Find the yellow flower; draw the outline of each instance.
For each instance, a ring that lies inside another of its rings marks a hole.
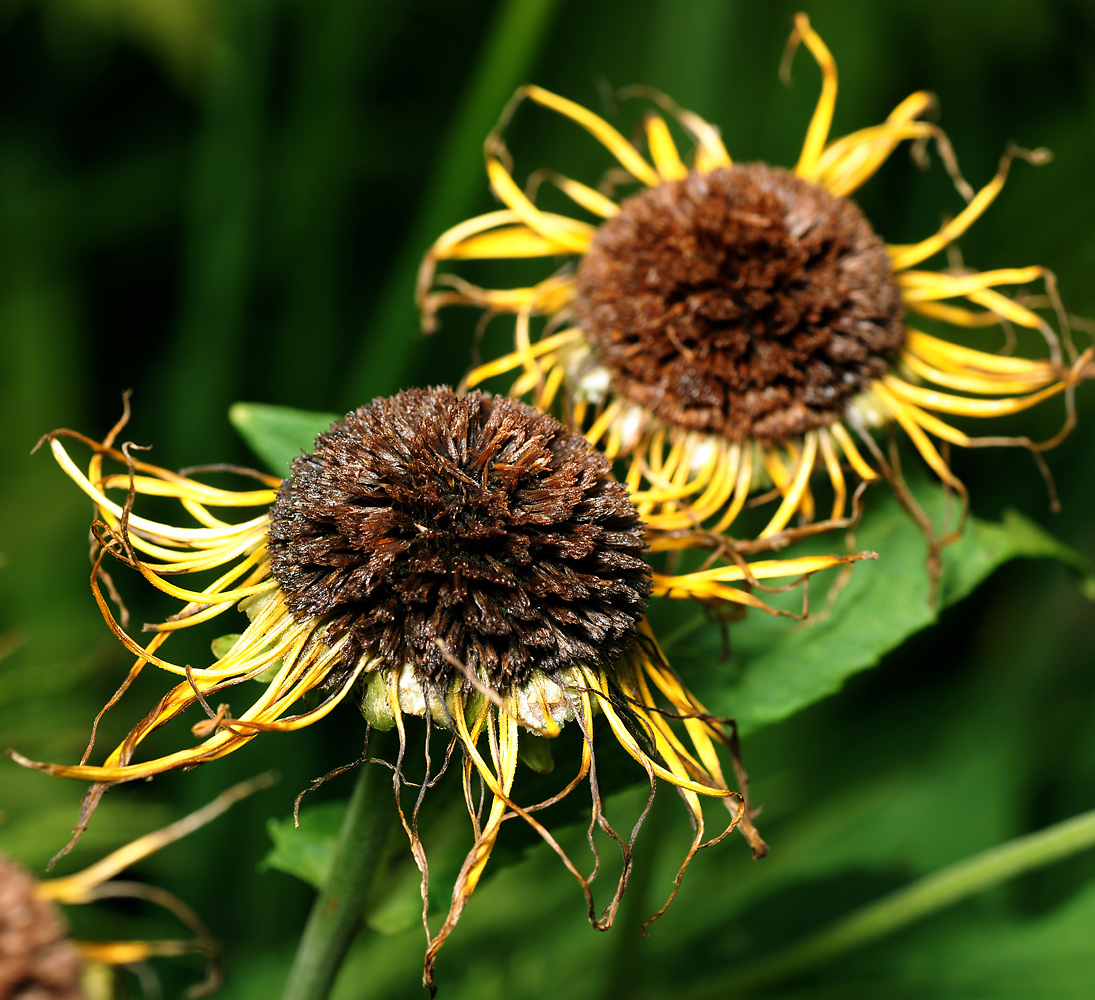
[[[396,729],[404,756],[407,715],[447,729],[464,754],[463,778],[474,841],[461,871],[447,920],[430,942],[425,975],[478,881],[506,817],[518,813],[559,850],[536,816],[538,805],[520,805],[513,796],[521,731],[550,739],[572,721],[584,737],[576,774],[556,797],[589,780],[595,821],[608,830],[596,788],[594,723],[597,716],[654,784],[659,778],[678,788],[696,831],[684,863],[706,842],[702,798],[724,802],[729,815],[723,835],[737,826],[759,854],[764,846],[751,823],[731,722],[711,716],[668,666],[644,619],[649,593],[762,606],[739,582],[799,576],[856,559],[859,555],[716,565],[685,576],[652,573],[644,560],[643,524],[605,458],[553,418],[513,399],[439,389],[407,391],[356,410],[316,439],[314,452],[297,458],[287,481],[255,473],[259,488],[239,492],[216,488],[133,458],[128,445],[113,446],[125,417],[101,444],[68,430],[48,436],[60,467],[97,505],[94,595],[111,630],[137,658],[111,706],[149,663],[180,679],[101,764],[39,764],[14,754],[20,763],[52,774],[95,782],[86,800],[81,829],[106,787],[225,757],[263,732],[299,730],[324,718],[356,688],[370,724]],[[108,553],[180,603],[179,611],[149,628],[154,637],[142,645],[118,622],[103,592],[102,560]],[[217,619],[238,607],[250,620],[241,634],[215,642],[212,665],[196,669],[164,659],[160,648],[173,633]],[[199,742],[153,760],[135,760],[141,741],[197,704],[208,714],[192,729]],[[136,509],[145,496],[178,500],[190,526],[150,520]],[[61,438],[75,438],[93,450],[86,475],[69,456]],[[237,715],[209,703],[230,688],[251,704]],[[413,823],[402,820],[425,879],[425,860]],[[492,798],[485,818],[471,787],[478,777]],[[238,507],[259,512],[233,524],[215,514]],[[180,579],[198,572],[214,578],[200,590],[186,587]],[[728,783],[719,753],[734,766],[741,792]],[[249,680],[263,684],[253,701],[238,686]],[[306,708],[301,699],[322,688],[323,697]],[[590,901],[586,880],[567,862]],[[124,468],[105,473],[107,458]]]
[[[662,114],[643,119],[647,156],[599,115],[535,85],[520,88],[485,147],[490,188],[506,207],[462,222],[438,238],[421,266],[418,296],[426,330],[435,328],[438,308],[459,303],[517,315],[514,351],[471,371],[468,386],[516,369],[513,395],[531,394],[540,409],[560,405],[563,417],[610,457],[628,460],[625,478],[640,513],[654,530],[685,530],[702,524],[718,535],[728,531],[752,493],[763,487],[778,504],[758,536],[777,545],[789,540],[792,517],[815,520],[811,473],[823,466],[833,490],[830,526],[846,523],[849,466],[861,482],[884,476],[914,505],[897,468],[884,456],[869,431],[884,424],[900,426],[935,474],[967,498],[939,445],[1014,444],[1040,451],[1057,443],[1073,423],[1073,386],[1094,374],[1091,349],[1077,358],[1059,307],[1067,354],[1045,318],[997,289],[1042,281],[1055,304],[1054,276],[1040,265],[987,271],[923,269],[920,265],[955,242],[997,197],[1014,155],[1035,159],[1045,154],[1009,152],[992,181],[975,194],[958,175],[946,136],[933,124],[919,120],[934,104],[927,92],[909,95],[882,123],[829,141],[838,78],[834,59],[803,13],[797,16],[788,52],[803,42],[822,68],[822,91],[794,170],[732,162],[714,126],[656,93],[633,87],[675,118],[694,144],[692,163],[685,165]],[[914,245],[886,245],[848,197],[870,178],[900,143],[934,141],[969,204],[935,233]],[[499,133],[524,100],[552,110],[591,133],[617,161],[599,190],[549,170],[536,171],[522,191]],[[1012,324],[1044,333],[1049,356],[1041,361],[972,349],[917,330],[917,316],[973,329]],[[1061,393],[1066,399],[1067,423],[1051,441],[971,436],[949,422],[952,416],[987,418],[1016,413]],[[437,269],[440,261],[555,257],[578,259],[530,287],[489,290]],[[547,182],[598,220],[595,224],[537,208],[534,193]],[[640,186],[639,193],[620,200],[605,193],[620,183]],[[532,316],[550,317],[538,340],[529,334]]]
[[[86,868],[71,875],[39,881],[0,854],[0,997],[50,997],[59,1000],[105,1000],[114,996],[112,967],[146,962],[149,958],[197,953],[205,956],[208,964],[205,981],[188,994],[195,997],[208,995],[220,985],[218,950],[205,924],[188,906],[167,891],[143,883],[111,881],[125,869],[214,820],[239,800],[273,783],[268,774],[228,789],[205,807],[164,828],[134,840]],[[71,940],[55,904],[71,906],[120,897],[143,899],[170,910],[195,936],[191,939],[112,941]]]

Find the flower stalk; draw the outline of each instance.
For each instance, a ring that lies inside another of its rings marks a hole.
[[[1034,833],[1010,841],[939,870],[866,906],[808,938],[740,970],[734,977],[737,992],[785,980],[876,941],[944,908],[1010,879],[1095,847],[1095,814],[1093,810]]]
[[[362,925],[369,898],[395,812],[390,776],[385,768],[362,763],[341,827],[326,884],[316,899],[302,936],[282,1000],[324,1000],[328,997],[342,963]],[[375,744],[391,742],[391,736],[373,729],[369,748],[374,756],[387,760],[389,747]]]

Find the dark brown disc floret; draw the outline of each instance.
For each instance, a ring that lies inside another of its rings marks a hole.
[[[536,669],[549,674],[574,663],[609,664],[633,640],[649,594],[649,570],[643,559],[643,528],[625,487],[613,479],[608,461],[554,419],[510,398],[477,393],[459,396],[447,388],[406,391],[358,409],[316,439],[314,452],[296,459],[271,511],[269,554],[272,571],[294,613],[331,617],[327,637],[350,636],[344,665],[363,655],[377,656],[396,669],[410,662],[419,678],[446,684],[458,675],[437,644],[502,692],[528,679]]]
[[[85,995],[80,985],[81,966],[77,951],[68,936],[64,923],[54,906],[36,896],[34,879],[20,867],[0,855],[0,996],[6,1000],[80,1000]]]
[[[612,376],[616,390],[672,425],[722,434],[730,439],[780,442],[839,417],[849,400],[887,370],[904,337],[903,308],[885,247],[855,204],[777,168],[752,163],[700,173],[645,191],[623,202],[619,214],[602,224],[578,271],[576,308],[580,322]]]

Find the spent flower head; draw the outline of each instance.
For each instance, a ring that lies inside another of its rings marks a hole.
[[[554,407],[612,459],[624,459],[635,502],[653,530],[681,531],[703,525],[716,535],[729,532],[751,495],[764,489],[777,504],[758,536],[781,546],[797,533],[848,524],[848,472],[864,483],[884,476],[931,534],[894,461],[883,453],[871,432],[881,426],[900,428],[940,480],[967,498],[945,452],[948,446],[1021,445],[1038,454],[1058,442],[1073,424],[1073,386],[1095,375],[1091,351],[1075,353],[1050,271],[1035,265],[978,272],[965,268],[923,269],[921,265],[959,239],[997,197],[1015,156],[1038,162],[1046,153],[1011,150],[989,183],[975,193],[959,174],[949,142],[937,125],[921,119],[935,107],[931,94],[917,91],[900,103],[883,123],[829,140],[837,89],[836,62],[803,13],[797,16],[787,55],[803,42],[822,68],[822,92],[794,168],[732,162],[716,127],[658,93],[636,86],[624,95],[649,98],[657,107],[642,120],[646,153],[594,112],[535,85],[519,89],[485,147],[490,186],[505,208],[464,221],[438,238],[420,268],[419,299],[425,328],[434,329],[439,308],[458,303],[516,315],[514,351],[471,371],[468,386],[517,370],[513,395],[531,394],[538,408]],[[935,233],[912,245],[886,245],[850,198],[906,140],[919,152],[933,140],[967,204]],[[617,162],[597,189],[551,170],[536,170],[523,190],[516,182],[502,131],[524,101],[556,112],[593,135]],[[1059,394],[1067,402],[1064,428],[1049,441],[1036,443],[1025,437],[974,437],[951,421],[953,417],[992,418],[1017,413]],[[476,286],[437,265],[471,259],[563,258],[574,261],[528,287],[493,289]],[[953,342],[920,330],[921,319],[972,330],[1025,327],[1044,334],[1048,356],[1034,360]],[[998,290],[1044,282],[1065,340],[1033,308]],[[543,210],[534,201],[543,186],[552,185],[595,222]],[[834,494],[827,521],[817,522],[811,476],[822,467]],[[693,145],[691,159],[683,160],[665,115],[678,124]],[[548,317],[538,339],[532,339],[530,320]],[[813,528],[789,528],[795,515]],[[933,556],[954,534],[933,542]]]
[[[219,951],[207,927],[193,910],[169,892],[147,883],[114,878],[135,864],[215,819],[239,800],[273,783],[272,775],[266,774],[228,789],[204,807],[166,827],[140,837],[80,871],[63,877],[39,880],[9,858],[0,855],[0,996],[6,1000],[78,1000],[114,997],[114,967],[138,966],[155,957],[202,954],[208,963],[205,980],[188,991],[188,997],[206,996],[220,986]],[[71,937],[58,906],[72,906],[119,898],[141,899],[167,909],[193,933],[193,938],[110,941],[77,940]]]
[[[609,731],[650,779],[670,782],[683,797],[695,832],[680,872],[705,841],[703,798],[726,805],[724,834],[738,827],[759,855],[765,849],[752,823],[732,723],[710,715],[668,666],[644,618],[650,594],[764,608],[751,589],[762,579],[800,576],[861,557],[857,555],[717,564],[686,574],[653,573],[644,558],[643,522],[603,456],[552,417],[511,398],[436,388],[406,391],[358,409],[317,437],[313,451],[297,458],[285,482],[255,473],[260,488],[238,491],[217,488],[136,459],[129,445],[114,446],[125,418],[99,443],[67,430],[48,436],[55,459],[97,506],[94,594],[109,626],[137,659],[108,709],[150,663],[179,681],[100,764],[64,765],[17,761],[59,776],[91,781],[77,836],[108,786],[214,760],[240,748],[261,733],[301,729],[321,720],[354,691],[371,725],[398,731],[400,749],[393,775],[398,805],[409,716],[425,718],[427,755],[431,729],[444,728],[463,755],[462,777],[473,837],[444,925],[429,937],[425,979],[431,983],[433,960],[479,880],[504,820],[518,814],[561,854],[561,848],[535,814],[588,781],[594,823],[616,840],[624,855],[623,875],[603,915],[595,912],[587,878],[563,855],[599,927],[610,923],[630,869],[631,840],[617,835],[601,810],[594,745]],[[567,723],[578,726],[583,741],[574,776],[549,801],[523,806],[513,796],[519,748],[530,736],[556,738]],[[103,591],[107,554],[183,605],[140,643],[118,622]],[[197,668],[167,661],[160,650],[170,635],[233,612],[238,606],[250,620],[242,634],[215,643],[213,663]],[[207,714],[191,728],[198,742],[149,761],[136,759],[142,742],[190,708],[199,707]],[[175,498],[186,512],[186,526],[151,520],[137,509],[144,497]],[[257,679],[262,693],[234,716],[225,693]],[[416,829],[420,797],[410,818],[399,812],[425,881],[428,870]],[[76,466],[62,441],[76,437],[93,451],[86,474]],[[257,507],[258,514],[232,524],[212,512]],[[200,590],[186,587],[182,579],[198,572],[214,578]],[[486,816],[472,782],[488,792]],[[729,763],[737,789],[723,772]]]

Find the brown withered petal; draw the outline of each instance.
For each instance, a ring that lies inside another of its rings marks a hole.
[[[393,664],[412,663],[420,680],[454,680],[457,672],[437,644],[472,670],[480,668],[489,685],[502,692],[529,679],[535,669],[546,673],[578,663],[610,665],[635,637],[650,588],[649,570],[642,558],[643,528],[625,487],[613,480],[608,462],[579,435],[522,402],[476,392],[462,397],[447,388],[406,391],[359,408],[316,439],[314,452],[296,459],[270,513],[269,560],[293,613],[330,617],[329,636],[350,636],[344,664],[367,652]]]
[[[581,326],[595,343],[618,391],[673,425],[722,434],[732,440],[783,441],[838,418],[853,397],[887,371],[904,338],[902,302],[884,245],[853,203],[778,168],[752,163],[725,167],[659,185],[622,202],[620,213],[601,225],[578,270],[576,308]]]
[[[35,897],[35,879],[17,865],[0,855],[0,998],[7,1000],[80,1000],[84,995],[80,985],[80,964],[77,951],[69,939],[62,919],[51,904]]]

